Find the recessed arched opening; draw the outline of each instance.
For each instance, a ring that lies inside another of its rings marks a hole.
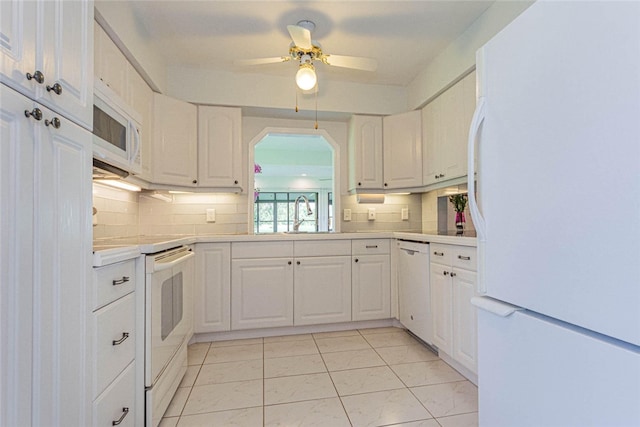
[[[250,195],[249,199],[250,233],[292,232],[297,221],[299,231],[310,232],[329,232],[338,231],[339,223],[335,216],[335,212],[340,212],[339,204],[340,200],[339,194],[340,184],[339,178],[340,152],[339,146],[327,132],[322,130],[266,128],[249,143],[249,181]],[[306,201],[308,199],[312,214],[307,214]],[[294,207],[298,199],[298,210]]]

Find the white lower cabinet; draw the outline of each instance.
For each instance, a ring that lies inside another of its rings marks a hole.
[[[295,263],[294,282],[294,325],[306,325],[343,322],[351,321],[351,257],[345,256],[328,257],[311,257],[296,259]]]
[[[293,326],[293,270],[292,259],[281,258],[263,259],[232,259],[231,326],[232,330],[272,327]]]
[[[136,407],[131,403],[135,401],[135,373],[136,365],[135,361],[130,363],[127,367],[94,402],[93,407],[93,426],[111,426],[116,425],[124,427],[132,427],[136,425]]]
[[[445,353],[458,363],[473,373],[477,374],[477,322],[476,311],[469,300],[476,295],[476,248],[451,245],[431,244],[431,255],[430,276],[433,324],[433,343],[440,351]]]
[[[230,269],[231,255],[231,243],[201,243],[196,246],[196,275],[194,317],[194,333],[202,333],[228,331],[231,327],[230,303],[231,293],[231,273]]]
[[[136,384],[136,334],[138,325],[136,319],[136,294],[135,290],[138,271],[141,270],[141,259],[131,259],[94,268],[93,284],[98,297],[95,301],[94,322],[93,328],[94,344],[93,356],[94,364],[92,371],[94,376],[93,405],[93,426],[109,426],[114,425],[133,426],[142,423],[142,412],[138,413],[137,406],[142,403],[143,384]]]
[[[352,279],[351,283],[352,297],[352,320],[356,321],[382,319],[387,319],[391,317],[391,291],[390,268],[390,241],[386,239],[367,239],[365,240],[353,240],[352,245]]]

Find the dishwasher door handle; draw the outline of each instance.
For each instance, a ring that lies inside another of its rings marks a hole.
[[[417,251],[405,248],[398,248],[403,251],[404,251],[408,254],[410,255],[414,255]]]

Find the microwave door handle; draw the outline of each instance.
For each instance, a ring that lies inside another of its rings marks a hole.
[[[130,158],[130,162],[133,163],[137,157],[140,151],[141,139],[137,127],[134,123],[131,123],[131,131],[132,133],[135,146],[134,152],[132,153],[132,157]]]
[[[185,261],[190,258],[195,256],[195,253],[191,251],[188,251],[185,255],[172,261],[164,263],[160,262],[155,262],[153,266],[153,271],[156,272],[171,268],[180,263]]]

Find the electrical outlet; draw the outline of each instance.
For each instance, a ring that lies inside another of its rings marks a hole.
[[[368,208],[368,220],[371,221],[372,221],[376,219],[376,213],[374,208]]]
[[[343,220],[346,221],[351,221],[351,209],[344,209],[343,212]]]
[[[404,221],[409,219],[409,209],[407,208],[402,208],[401,211],[401,220],[403,220]]]
[[[216,213],[215,209],[206,209],[206,222],[215,222],[216,220]]]

